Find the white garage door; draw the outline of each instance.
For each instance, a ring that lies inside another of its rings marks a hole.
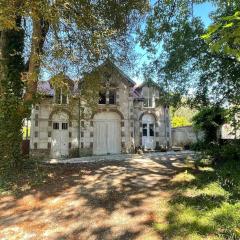
[[[99,113],[94,116],[94,135],[93,152],[95,155],[108,154],[116,154],[121,152],[121,146],[120,125],[120,117],[117,113],[111,112],[106,112],[102,113]]]
[[[53,116],[52,127],[53,127],[52,136],[52,156],[57,158],[62,157],[68,156],[69,152],[68,146],[69,140],[69,132],[68,128],[69,128],[68,122],[68,118],[67,114],[64,113],[60,113]]]

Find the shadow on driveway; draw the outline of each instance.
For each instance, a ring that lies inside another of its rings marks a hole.
[[[179,160],[183,156],[174,154],[174,156],[139,156],[134,158],[121,161],[113,161],[94,163],[85,163],[73,165],[54,165],[47,167],[48,177],[44,185],[36,189],[32,189],[23,193],[18,198],[11,195],[0,197],[0,239],[51,239],[55,240],[72,239],[86,239],[91,240],[102,239],[106,240],[129,239],[146,239],[151,240],[158,239],[162,239],[153,229],[151,225],[155,221],[159,211],[164,211],[163,203],[171,198],[171,191],[169,182],[174,174],[185,169],[184,164]]]

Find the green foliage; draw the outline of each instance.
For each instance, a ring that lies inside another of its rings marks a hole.
[[[202,37],[206,32],[204,25],[200,18],[192,16],[192,1],[157,1],[150,12],[147,22],[146,27],[141,34],[140,38],[142,46],[151,54],[152,62],[150,59],[148,66],[144,66],[145,76],[152,76],[168,91],[180,94],[182,96],[189,96],[191,106],[198,108],[211,104],[217,104],[222,105],[226,103],[234,105],[240,105],[240,99],[239,94],[240,84],[239,78],[240,72],[240,62],[234,59],[232,54],[228,55],[218,51],[212,51],[211,44],[218,40],[217,35],[222,36],[218,31],[219,22],[222,17],[230,15],[235,11],[239,10],[239,1],[214,1],[217,10],[211,14],[216,25],[209,30],[212,32],[216,31],[213,35],[214,41],[208,44]],[[237,23],[229,26],[227,22],[233,19],[225,18],[225,23],[221,29],[226,33],[226,38],[235,42],[231,47],[239,50],[238,38],[239,32]],[[223,43],[224,47],[229,45]],[[207,2],[205,1],[195,1],[197,2]],[[161,45],[161,51],[158,50]]]
[[[214,106],[212,107],[206,107],[201,109],[193,118],[193,124],[195,129],[199,130],[204,132],[204,135],[206,143],[209,143],[213,141],[217,141],[218,140],[218,136],[217,134],[220,127],[224,122],[225,120],[225,110],[218,106]]]
[[[209,26],[206,34],[203,35],[202,38],[207,41],[212,51],[218,53],[232,57],[235,57],[239,62],[240,60],[240,33],[239,35],[240,29],[240,11],[236,11],[233,15],[221,17],[217,22]]]
[[[182,116],[174,116],[171,121],[172,125],[172,127],[177,127],[190,126],[191,124],[187,119],[186,117]]]
[[[2,45],[0,50],[2,55],[0,61],[0,134],[0,172],[1,174],[4,168],[15,167],[20,165],[21,158],[22,124],[22,120],[26,113],[25,107],[22,100],[24,84],[21,80],[21,73],[23,70],[23,56],[22,58],[24,35],[22,30],[20,27],[21,22],[21,18],[16,20],[20,29],[14,29],[1,32],[1,41]]]
[[[190,168],[183,173],[178,174],[172,179],[174,190],[175,188],[173,199],[169,201],[167,218],[168,222],[166,223],[154,223],[154,228],[162,234],[168,239],[179,240],[190,240],[194,239],[201,240],[207,239],[212,240],[236,240],[240,238],[240,217],[239,213],[240,209],[240,197],[239,193],[240,187],[240,175],[239,177],[240,166],[238,161],[231,160],[224,163],[213,168],[208,165],[201,166],[197,172],[195,169]]]
[[[184,105],[181,106],[177,108],[171,107],[170,106],[170,111],[171,121],[172,127],[178,127],[187,126],[191,126],[192,124],[192,120],[193,116],[197,113],[197,110],[193,109],[191,109],[184,104]]]
[[[30,127],[26,128],[28,127],[23,127],[22,131],[22,135],[25,140],[27,136],[28,138],[30,136],[30,132],[31,128]]]
[[[217,162],[228,161],[233,160],[240,161],[240,153],[239,151],[240,147],[240,143],[238,140],[234,140],[234,141],[221,144],[222,145],[216,144],[205,145],[205,148],[201,149],[204,151],[208,154],[213,157],[213,159]]]

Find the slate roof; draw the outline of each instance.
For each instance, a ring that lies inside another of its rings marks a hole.
[[[134,98],[134,99],[138,99],[141,100],[142,98],[141,94],[137,91],[138,87],[134,81],[123,72],[120,68],[115,65],[112,61],[109,60],[98,67],[100,67],[104,65],[109,64],[117,71],[118,71],[125,80],[128,81],[128,82],[132,88],[131,89],[131,93]],[[37,87],[38,92],[44,95],[51,97],[53,97],[55,93],[54,89],[51,85],[49,80],[47,81],[39,81],[38,84],[38,89]],[[76,94],[78,91],[78,87],[79,81],[76,81],[70,80],[74,82],[74,85],[73,94]]]
[[[43,94],[47,96],[54,96],[54,90],[51,86],[49,81],[39,81],[38,84],[37,91],[41,94]]]

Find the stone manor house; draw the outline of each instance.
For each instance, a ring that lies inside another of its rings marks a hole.
[[[47,156],[54,158],[69,157],[77,157],[80,151],[80,156],[92,155],[115,154],[134,152],[136,147],[142,147],[147,150],[158,150],[161,148],[168,148],[171,144],[171,130],[168,106],[160,105],[158,100],[161,93],[160,88],[155,84],[145,83],[138,85],[121,71],[116,65],[109,61],[107,61],[99,67],[104,69],[103,74],[103,90],[99,94],[99,100],[97,109],[93,112],[89,118],[79,119],[79,104],[77,99],[73,107],[69,107],[69,99],[74,99],[74,95],[78,89],[78,82],[68,79],[67,82],[71,91],[67,96],[61,89],[54,89],[50,81],[39,81],[38,90],[43,96],[40,103],[34,106],[32,110],[31,123],[31,131],[30,148],[31,154]]]

